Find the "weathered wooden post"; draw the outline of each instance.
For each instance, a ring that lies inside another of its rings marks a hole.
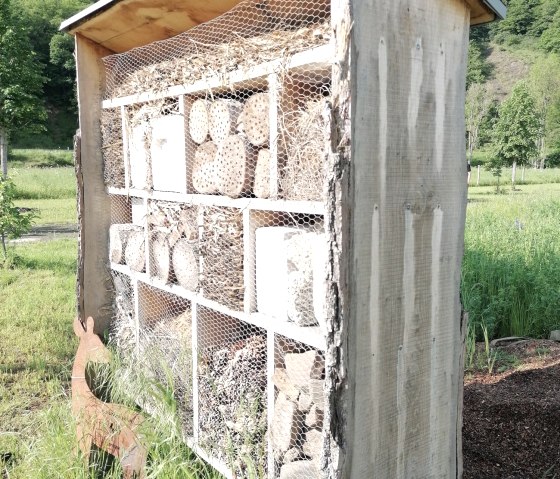
[[[270,479],[359,478],[461,478],[462,358],[465,325],[458,296],[466,203],[464,124],[465,81],[469,27],[506,14],[500,0],[216,0],[211,8],[203,2],[166,2],[162,0],[103,0],[63,24],[76,38],[82,144],[78,178],[81,186],[81,317],[95,316],[101,331],[113,320],[122,333],[123,350],[139,360],[164,336],[178,338],[189,359],[186,371],[181,368],[183,428],[188,445],[228,477],[242,477],[252,467]],[[262,420],[247,416],[246,397],[255,400],[250,409]]]
[[[337,59],[334,66],[332,155],[329,181],[331,259],[329,355],[328,386],[331,391],[331,445],[340,444],[340,456],[332,458],[330,477],[447,478],[462,476],[461,435],[462,407],[462,358],[464,329],[459,293],[466,201],[464,125],[465,80],[469,25],[505,14],[502,3],[454,0],[384,0],[362,1],[334,0],[333,11]]]

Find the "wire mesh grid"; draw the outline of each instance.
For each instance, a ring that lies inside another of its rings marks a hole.
[[[111,196],[112,218],[109,236],[110,261],[138,304],[126,316],[135,327],[134,345],[123,348],[153,381],[171,382],[185,434],[194,437],[211,458],[227,465],[235,477],[317,478],[322,440],[324,359],[315,340],[305,342],[314,330],[324,334],[323,301],[327,254],[321,205],[325,198],[325,171],[331,86],[330,57],[317,50],[331,42],[328,0],[271,0],[260,2],[245,0],[225,15],[174,38],[104,59],[107,72],[107,99],[152,92],[150,101],[128,98],[122,108],[105,108],[104,113],[114,130],[103,139],[106,184],[123,190]],[[113,328],[115,340],[125,344],[127,333],[118,314]],[[120,149],[112,146],[120,124]],[[179,95],[168,88],[186,87]],[[315,358],[311,371],[308,367],[311,355]],[[293,333],[300,343],[288,338]]]
[[[267,459],[267,416],[266,401],[267,379],[267,340],[265,331],[228,316],[216,312],[210,309],[201,307],[198,313],[198,384],[199,418],[198,431],[200,444],[214,456],[225,462],[238,477],[266,477]]]
[[[323,421],[325,405],[323,386],[325,375],[325,363],[323,353],[306,345],[282,336],[275,336],[275,367],[272,379],[274,386],[274,407],[271,424],[270,436],[274,461],[275,472],[274,477],[319,478],[321,456],[323,449]]]
[[[160,386],[164,386],[165,393],[176,402],[180,421],[185,437],[192,436],[193,426],[193,391],[192,309],[189,301],[139,282],[138,295],[138,340],[137,363],[141,368],[150,388],[159,393],[145,395],[143,406],[157,412]]]

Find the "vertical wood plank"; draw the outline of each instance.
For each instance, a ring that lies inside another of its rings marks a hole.
[[[460,478],[460,442],[459,401],[462,390],[460,365],[461,337],[459,287],[466,205],[466,184],[462,172],[464,165],[464,94],[470,13],[464,0],[374,0],[370,1],[334,0],[337,16],[350,14],[353,24],[351,55],[351,158],[347,164],[334,140],[345,138],[344,117],[336,108],[345,104],[345,55],[338,56],[348,41],[334,29],[338,65],[333,69],[333,143],[331,151],[339,166],[329,175],[334,186],[329,193],[348,190],[348,208],[337,209],[335,204],[328,209],[327,228],[332,239],[342,238],[342,246],[331,240],[331,257],[339,262],[339,276],[330,286],[339,288],[331,295],[330,318],[336,312],[343,317],[339,338],[329,333],[327,359],[345,358],[344,367],[330,373],[331,404],[345,431],[339,458],[343,472],[336,477],[331,463],[331,477]],[[337,393],[337,381],[347,381],[347,395]],[[329,424],[333,432],[337,424],[332,417]]]
[[[198,444],[199,440],[199,406],[198,383],[198,327],[199,329],[198,320],[198,304],[194,302],[191,303],[192,321],[192,342],[191,346],[192,350],[192,370],[193,378],[192,376],[193,392],[192,390],[193,398],[192,397],[193,404],[193,435],[195,443]]]
[[[83,279],[83,306],[82,317],[95,317],[95,332],[100,335],[109,325],[111,310],[111,287],[110,276],[107,271],[108,257],[108,234],[110,222],[110,200],[105,191],[101,142],[100,121],[102,92],[104,81],[104,71],[101,58],[112,52],[77,34],[76,39],[76,58],[77,66],[79,117],[81,136],[81,169],[83,180],[83,220],[80,245],[83,257],[82,271]]]
[[[277,74],[271,74],[268,76],[269,98],[269,120],[270,138],[269,142],[270,150],[270,199],[278,199],[279,187],[278,163],[279,159],[278,150],[279,133],[278,116],[279,88],[279,80]]]

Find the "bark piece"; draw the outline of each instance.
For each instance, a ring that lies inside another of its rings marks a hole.
[[[261,146],[266,144],[269,139],[269,97],[268,93],[255,93],[246,102],[243,109],[241,120],[243,124],[243,131],[251,143],[256,146]]]
[[[284,394],[280,392],[275,402],[274,415],[271,427],[271,439],[275,456],[279,458],[292,447],[296,444],[299,431],[299,425],[303,423],[299,414],[296,405]]]
[[[177,241],[173,250],[172,257],[173,270],[176,278],[180,286],[190,291],[197,291],[199,280],[199,262],[198,257],[195,253],[192,243],[186,239],[181,239]]]
[[[124,263],[124,254],[130,233],[134,231],[142,231],[142,228],[136,225],[130,224],[114,224],[110,226],[109,234],[110,252],[110,258],[111,262],[119,264]]]
[[[305,413],[309,412],[312,405],[312,400],[310,395],[306,392],[302,391],[299,396],[298,401],[298,409],[303,412]]]
[[[141,272],[145,269],[145,241],[143,228],[131,231],[129,235],[125,251],[125,263],[129,266],[132,271]]]
[[[220,99],[211,103],[208,114],[208,127],[210,135],[213,141],[218,145],[225,141],[229,136],[235,134],[239,116],[243,108],[241,103],[235,100],[227,99]]]
[[[216,164],[218,175],[218,183],[220,192],[230,197],[235,198],[250,192],[252,180],[254,176],[254,169],[256,160],[256,156],[255,152],[241,135],[233,135],[226,138],[219,149]]]
[[[312,404],[311,408],[306,416],[305,421],[305,425],[311,428],[321,429],[323,425],[323,419],[324,415],[322,410],[320,410],[317,404]]]
[[[210,141],[200,145],[196,150],[192,170],[192,181],[194,189],[199,193],[206,194],[218,193],[218,182],[216,166],[216,158],[218,153],[218,149],[214,142]]]
[[[293,401],[297,401],[300,394],[299,390],[290,380],[287,374],[285,369],[277,368],[272,378],[273,383],[278,389],[281,392],[287,396],[287,398]]]
[[[315,350],[311,350],[303,353],[286,353],[284,359],[285,362],[287,375],[292,383],[297,387],[301,388],[308,386],[310,379],[317,376],[317,371],[323,361],[321,355]]]
[[[284,464],[293,462],[297,460],[302,457],[302,452],[299,448],[295,447],[293,447],[286,452],[283,457],[283,462]]]
[[[151,265],[150,267],[152,276],[166,283],[169,281],[171,266],[171,250],[166,232],[156,230],[152,232],[151,241]]]
[[[309,379],[309,389],[311,398],[313,403],[317,405],[317,408],[324,412],[325,408],[325,404],[324,381],[316,379]]]
[[[320,458],[322,450],[323,440],[321,431],[314,429],[310,429],[305,436],[306,440],[303,446],[303,451],[306,456],[310,457],[315,460]]]
[[[189,117],[189,132],[192,140],[198,144],[201,144],[205,142],[208,136],[209,130],[209,117],[208,110],[209,102],[203,99],[199,99],[194,101],[191,107]]]
[[[256,197],[261,198],[270,198],[270,150],[265,148],[259,151],[255,171],[255,178],[253,191]]]
[[[296,461],[283,465],[280,472],[280,479],[313,479],[318,477],[319,472],[315,462],[311,461]]]

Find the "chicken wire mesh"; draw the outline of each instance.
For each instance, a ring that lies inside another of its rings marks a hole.
[[[226,463],[237,477],[266,477],[267,457],[266,435],[267,429],[267,405],[266,401],[267,379],[267,342],[266,331],[206,308],[201,308],[198,317],[198,396],[199,406],[198,413],[199,443],[214,456]]]
[[[111,189],[112,214],[109,235],[109,254],[115,289],[112,339],[121,351],[152,380],[171,383],[184,432],[236,477],[318,478],[322,444],[324,358],[317,338],[324,337],[324,285],[327,255],[322,206],[325,199],[325,160],[330,131],[325,120],[329,110],[331,82],[330,55],[321,50],[330,43],[329,3],[325,1],[271,0],[267,2],[243,1],[227,14],[174,38],[104,59],[107,72],[106,97],[110,99],[132,95],[121,108],[105,108],[102,119],[105,182]],[[155,406],[143,397],[143,405],[149,409]],[[137,97],[151,91],[151,99]]]
[[[274,386],[274,409],[271,424],[270,436],[274,461],[274,477],[303,477],[311,479],[319,478],[319,462],[321,458],[323,437],[322,431],[325,406],[323,387],[325,376],[325,362],[323,353],[301,343],[282,336],[275,336],[275,367],[272,379]]]

